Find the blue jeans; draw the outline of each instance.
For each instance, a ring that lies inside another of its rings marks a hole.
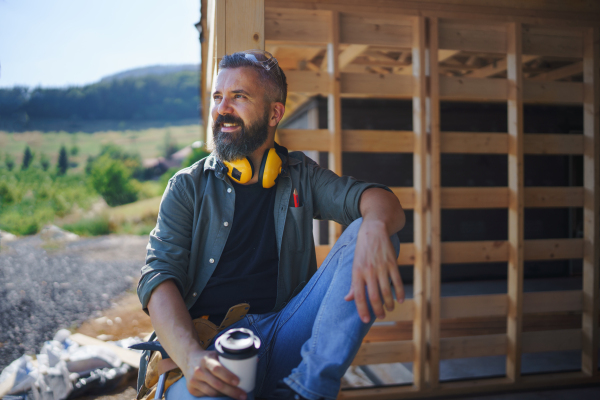
[[[261,339],[255,391],[248,396],[266,397],[273,391],[278,381],[282,380],[303,397],[312,400],[322,398],[336,400],[340,386],[341,379],[354,358],[365,336],[375,319],[371,309],[371,323],[365,324],[360,319],[353,301],[345,301],[344,296],[349,292],[352,276],[352,267],[357,236],[362,219],[358,219],[347,228],[336,243],[321,266],[301,292],[289,301],[281,311],[264,314],[249,314],[230,328],[242,327],[251,329]],[[188,393],[185,377],[170,387],[166,394],[166,400],[190,400],[199,398]],[[398,255],[400,242],[395,234],[390,238]],[[212,344],[208,350],[215,350]]]

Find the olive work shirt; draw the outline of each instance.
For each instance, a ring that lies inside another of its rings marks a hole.
[[[153,290],[162,283],[170,279],[175,282],[189,310],[205,287],[220,259],[232,225],[236,193],[220,162],[212,154],[189,167],[183,169],[171,178],[162,198],[156,226],[150,234],[147,250],[146,264],[142,269],[137,292],[145,312]],[[277,181],[274,214],[277,249],[279,257],[276,300],[273,312],[282,309],[292,297],[302,289],[317,269],[315,250],[312,228],[313,218],[331,220],[346,226],[360,217],[359,201],[364,190],[373,187],[389,189],[383,185],[361,182],[351,177],[340,177],[331,171],[320,167],[301,152],[292,152],[288,154],[285,148],[275,145],[283,162],[282,171]],[[294,207],[292,195],[294,188],[299,191],[300,207]]]

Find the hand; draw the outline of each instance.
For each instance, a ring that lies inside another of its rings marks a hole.
[[[370,315],[366,299],[365,286],[366,286],[370,303],[377,318],[385,318],[385,313],[383,306],[389,311],[394,310],[394,301],[390,282],[390,278],[396,292],[396,298],[399,303],[403,303],[405,295],[401,278],[398,270],[396,254],[383,222],[377,221],[363,220],[358,234],[352,272],[352,283],[349,293],[343,298],[347,301],[354,300],[361,320],[367,324],[370,320]]]
[[[238,377],[228,370],[219,362],[216,351],[208,351],[200,350],[189,356],[190,364],[185,373],[188,391],[194,396],[198,397],[207,396],[213,397],[228,396],[235,399],[245,400],[247,396],[243,390],[237,387],[240,381]]]

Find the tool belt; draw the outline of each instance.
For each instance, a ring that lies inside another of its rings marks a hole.
[[[171,358],[163,360],[160,351],[154,351],[150,355],[143,384],[139,389],[137,397],[138,400],[145,400],[154,399],[159,376],[167,372],[169,373],[165,382],[165,394],[169,387],[183,377],[183,373]],[[202,349],[207,349],[217,335],[219,333],[234,323],[242,319],[247,313],[249,309],[249,304],[245,303],[241,303],[230,308],[219,326],[217,326],[206,318],[199,318],[192,321]]]

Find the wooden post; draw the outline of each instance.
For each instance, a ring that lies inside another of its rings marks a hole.
[[[252,49],[259,49],[264,50],[265,46],[264,31],[264,0],[219,0],[226,2],[226,27],[227,27],[225,39],[226,43],[226,54],[232,54],[236,52]]]
[[[341,119],[341,103],[340,88],[341,82],[339,66],[339,55],[340,19],[338,11],[331,11],[329,39],[327,50],[327,68],[329,76],[328,115],[328,128],[330,136],[329,168],[338,175],[342,175],[342,142]],[[329,244],[332,246],[341,234],[341,225],[331,221],[329,225]]]
[[[426,64],[426,30],[424,17],[413,17],[413,31],[412,56],[414,85],[413,100],[413,129],[415,137],[414,145],[413,170],[415,205],[414,203],[414,248],[415,253],[413,290],[414,302],[413,336],[414,348],[414,357],[413,368],[414,386],[418,389],[422,389],[425,384],[425,368],[427,356],[426,338],[425,336],[427,321],[426,286],[426,274],[428,263],[428,231],[427,220],[428,204],[427,181],[427,114],[426,105],[427,87]]]
[[[428,281],[429,323],[428,336],[429,349],[428,372],[428,380],[431,387],[435,388],[439,384],[440,307],[441,285],[441,175],[441,143],[440,120],[438,44],[439,40],[439,18],[429,18],[429,59],[430,81],[429,87],[431,130],[431,231],[430,273]]]
[[[508,167],[509,201],[508,242],[509,246],[508,259],[508,281],[507,348],[506,375],[513,382],[520,381],[521,367],[523,282],[524,256],[524,184],[523,145],[524,141],[523,124],[523,103],[522,50],[522,27],[520,22],[508,23],[507,38],[507,69],[508,91]]]
[[[583,59],[584,89],[584,244],[583,271],[583,304],[582,327],[582,369],[585,374],[598,378],[598,334],[599,291],[600,257],[600,195],[599,191],[600,181],[600,123],[599,119],[600,107],[600,37],[598,28],[587,28],[584,33]]]

